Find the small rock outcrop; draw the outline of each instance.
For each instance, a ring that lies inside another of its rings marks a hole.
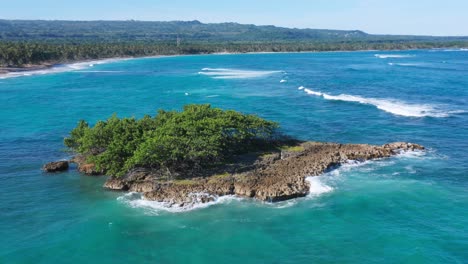
[[[91,163],[89,163],[86,161],[86,157],[82,155],[77,155],[70,160],[71,163],[73,163],[77,164],[77,167],[78,171],[87,175],[101,175],[104,173],[101,171],[97,170],[95,164]]]
[[[44,165],[42,169],[46,172],[58,172],[67,170],[69,167],[69,162],[67,161],[58,161],[54,162],[51,162]]]
[[[364,144],[346,144],[311,142],[305,142],[286,150],[260,155],[251,160],[251,164],[242,164],[242,168],[226,167],[226,173],[203,177],[169,181],[164,173],[160,171],[141,168],[134,169],[121,178],[111,177],[105,182],[104,187],[110,189],[128,191],[141,192],[146,199],[180,206],[196,202],[210,202],[216,197],[227,195],[235,195],[254,198],[264,201],[275,202],[304,196],[308,194],[310,186],[305,179],[306,176],[316,176],[331,168],[350,160],[362,161],[389,157],[404,151],[424,150],[424,147],[417,144],[399,142],[376,146]]]

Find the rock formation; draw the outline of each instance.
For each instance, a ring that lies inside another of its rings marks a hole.
[[[44,165],[42,169],[47,172],[58,172],[67,170],[69,167],[69,162],[67,161],[58,161],[54,162],[51,162]]]
[[[271,153],[264,153],[256,155],[249,163],[239,163],[229,167],[221,168],[226,170],[221,174],[216,174],[206,177],[193,178],[181,180],[167,180],[167,175],[160,171],[141,168],[134,169],[121,178],[111,177],[105,182],[104,187],[110,189],[128,191],[141,192],[146,199],[181,206],[196,202],[210,202],[218,196],[229,195],[235,195],[254,198],[264,201],[275,202],[308,195],[309,185],[305,178],[307,176],[316,176],[351,159],[361,161],[389,157],[404,151],[424,150],[422,146],[410,143],[399,142],[377,146],[362,144],[347,144],[307,142],[284,150]]]
[[[97,170],[94,164],[92,163],[87,163],[86,161],[86,157],[82,155],[77,155],[70,160],[70,162],[77,164],[77,167],[78,171],[87,175],[101,175],[104,173],[101,171]]]

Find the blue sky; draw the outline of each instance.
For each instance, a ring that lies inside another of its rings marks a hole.
[[[177,20],[199,20],[203,22],[235,22],[262,25],[272,25],[303,28],[349,29],[360,29],[369,33],[388,34],[447,35],[468,35],[468,0],[390,0],[290,0],[232,0],[228,1],[202,0],[81,0],[0,0],[0,18],[7,19],[53,19],[76,20],[125,20],[129,19],[154,21]]]

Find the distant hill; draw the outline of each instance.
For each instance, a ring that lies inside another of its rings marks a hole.
[[[232,23],[220,23],[206,24],[196,21],[147,22],[143,21],[54,21],[32,20],[0,20],[0,72],[14,71],[18,67],[28,68],[44,67],[52,64],[116,57],[134,57],[163,55],[192,54],[266,52],[304,52],[370,50],[390,50],[448,48],[468,48],[468,37],[452,37],[373,35],[357,30],[302,29],[271,26],[261,26]]]
[[[278,42],[343,42],[364,41],[368,42],[393,41],[467,41],[468,37],[447,37],[413,36],[372,35],[359,30],[300,29],[271,26],[261,26],[233,23],[213,23],[207,24],[196,21],[176,21],[162,22],[130,21],[55,21],[33,20],[0,20],[0,41],[72,41],[113,42],[140,42],[151,41],[164,42],[180,40],[186,42]]]

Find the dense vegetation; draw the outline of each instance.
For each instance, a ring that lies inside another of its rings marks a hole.
[[[403,43],[368,43],[364,42],[342,43],[227,43],[186,43],[178,46],[170,43],[90,43],[78,44],[64,43],[60,44],[52,43],[28,42],[0,42],[0,66],[14,67],[47,63],[52,64],[95,59],[119,57],[130,57],[185,54],[203,54],[223,52],[243,53],[250,52],[292,52],[315,51],[340,51],[367,50],[371,49],[380,50],[455,47],[464,47],[463,43],[415,43],[411,42]]]
[[[253,115],[247,115],[231,110],[223,110],[206,105],[186,105],[182,112],[160,110],[155,117],[146,116],[141,119],[129,118],[119,118],[115,115],[104,121],[99,121],[92,128],[84,121],[80,121],[77,126],[64,141],[67,147],[88,157],[88,162],[96,163],[97,169],[115,176],[122,176],[129,170],[136,167],[162,169],[171,173],[178,171],[192,173],[224,162],[234,155],[265,148],[279,139],[277,131],[277,123],[265,120]]]
[[[127,57],[181,54],[196,54],[222,52],[268,52],[329,51],[378,49],[403,49],[457,47],[468,47],[468,37],[395,36],[387,35],[372,35],[356,30],[347,30],[294,29],[271,26],[244,25],[235,23],[205,24],[195,21],[150,22],[136,21],[38,21],[16,20],[0,20],[0,66],[7,67],[25,66],[29,64],[60,63],[81,60],[117,57]]]
[[[62,41],[88,42],[126,42],[145,41],[149,42],[162,41],[175,42],[177,37],[188,42],[213,42],[217,43],[236,42],[283,42],[312,41],[328,42],[351,41],[386,41],[431,42],[468,41],[468,37],[443,37],[421,36],[389,35],[373,35],[357,30],[300,29],[271,26],[261,26],[233,23],[217,23],[207,24],[196,21],[178,21],[160,22],[138,21],[56,21],[26,20],[0,20],[0,39],[14,41]]]

